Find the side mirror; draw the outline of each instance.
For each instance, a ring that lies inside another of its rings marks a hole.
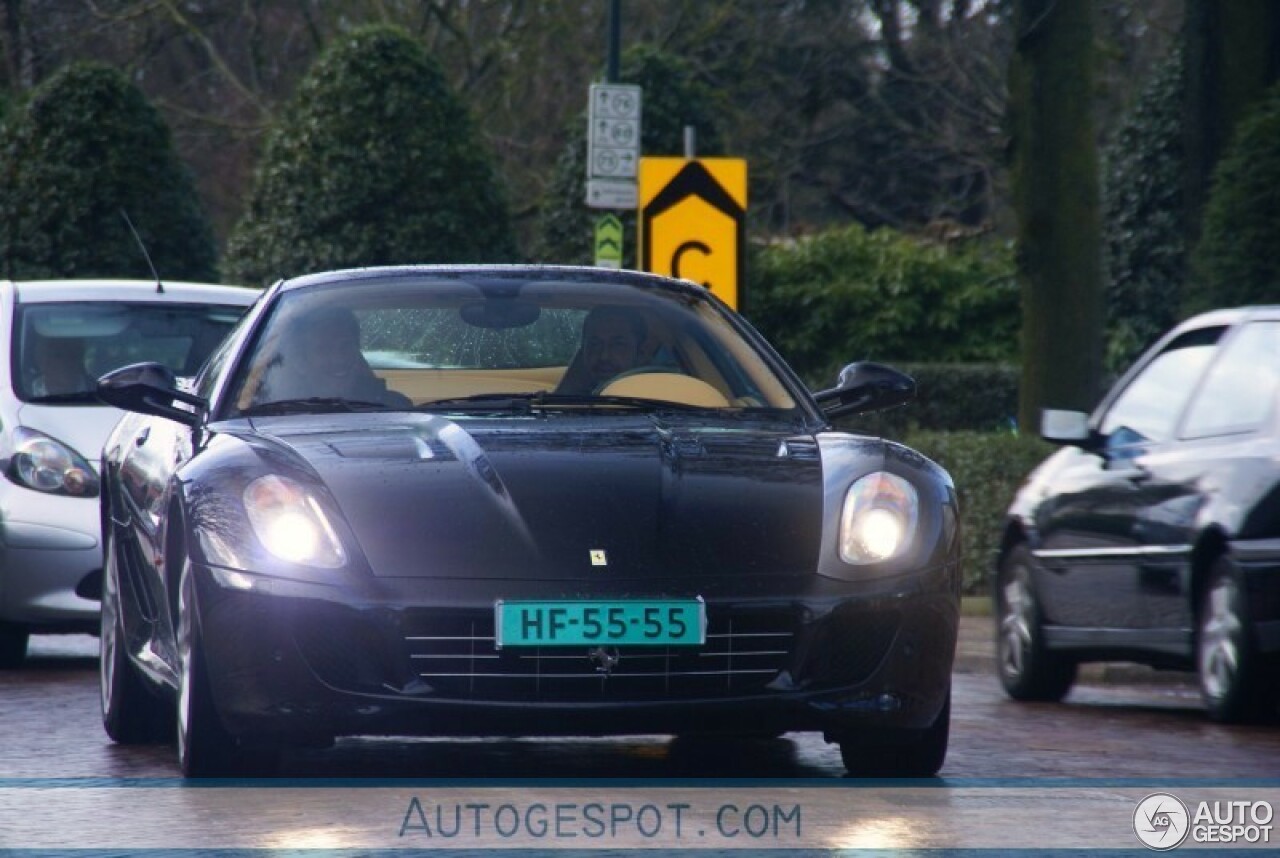
[[[1089,418],[1086,413],[1068,410],[1042,409],[1040,433],[1042,438],[1053,443],[1078,445],[1089,441],[1093,436],[1088,422]]]
[[[844,367],[841,371],[835,388],[818,392],[815,397],[825,414],[832,418],[849,414],[866,413],[895,407],[909,402],[915,397],[916,385],[911,377],[888,366],[871,362],[857,362]]]
[[[173,373],[162,364],[149,362],[130,365],[106,374],[98,380],[97,396],[108,404],[128,411],[167,418],[194,428],[199,424],[208,405],[202,398],[181,390]],[[178,403],[186,404],[190,408],[179,408]]]

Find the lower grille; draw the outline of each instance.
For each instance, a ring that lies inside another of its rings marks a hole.
[[[789,663],[795,631],[794,619],[787,612],[709,614],[706,644],[699,647],[546,647],[496,650],[492,615],[431,615],[416,621],[404,637],[414,672],[440,696],[464,699],[505,700],[588,701],[699,698],[746,695],[763,690]]]

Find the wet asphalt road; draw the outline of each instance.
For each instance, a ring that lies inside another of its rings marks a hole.
[[[1116,681],[1093,672],[1072,691],[1065,704],[1020,704],[1007,700],[987,666],[983,646],[972,643],[985,621],[973,617],[957,663],[950,751],[941,774],[945,778],[1275,778],[1280,776],[1280,725],[1224,726],[1207,721],[1191,683],[1157,676],[1153,681]],[[617,739],[423,740],[346,739],[329,750],[292,752],[285,757],[280,775],[292,778],[838,778],[844,775],[837,749],[813,734],[789,734],[779,740],[676,740],[661,736]],[[28,664],[21,670],[0,673],[0,778],[171,778],[177,775],[173,746],[122,747],[113,745],[102,731],[98,707],[95,639],[88,637],[36,637]]]

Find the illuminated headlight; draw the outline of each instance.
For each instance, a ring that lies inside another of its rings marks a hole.
[[[856,565],[877,562],[889,559],[900,553],[913,538],[918,516],[918,495],[913,486],[903,478],[886,472],[875,472],[859,479],[848,489],[842,511],[839,541],[840,556],[847,563]]]
[[[243,500],[248,517],[259,540],[275,556],[285,561],[321,568],[338,568],[346,565],[346,554],[324,511],[313,495],[293,480],[275,475],[268,475],[254,480],[244,489]]]
[[[99,477],[86,460],[66,444],[37,431],[24,427],[17,427],[13,433],[14,450],[8,469],[8,477],[19,485],[41,492],[79,497],[96,497],[99,492]]]

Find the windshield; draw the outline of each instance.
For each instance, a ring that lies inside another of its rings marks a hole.
[[[95,403],[96,378],[118,367],[145,361],[161,362],[179,376],[192,376],[245,310],[238,306],[183,305],[112,302],[67,302],[32,304],[20,307],[15,322],[13,377],[16,395],[24,401],[54,403]]]
[[[664,403],[672,407],[724,409],[791,409],[797,406],[784,382],[717,306],[700,297],[608,281],[591,282],[493,277],[486,279],[404,275],[281,293],[232,386],[232,413],[260,414],[376,408],[463,411],[633,407],[640,403]]]

